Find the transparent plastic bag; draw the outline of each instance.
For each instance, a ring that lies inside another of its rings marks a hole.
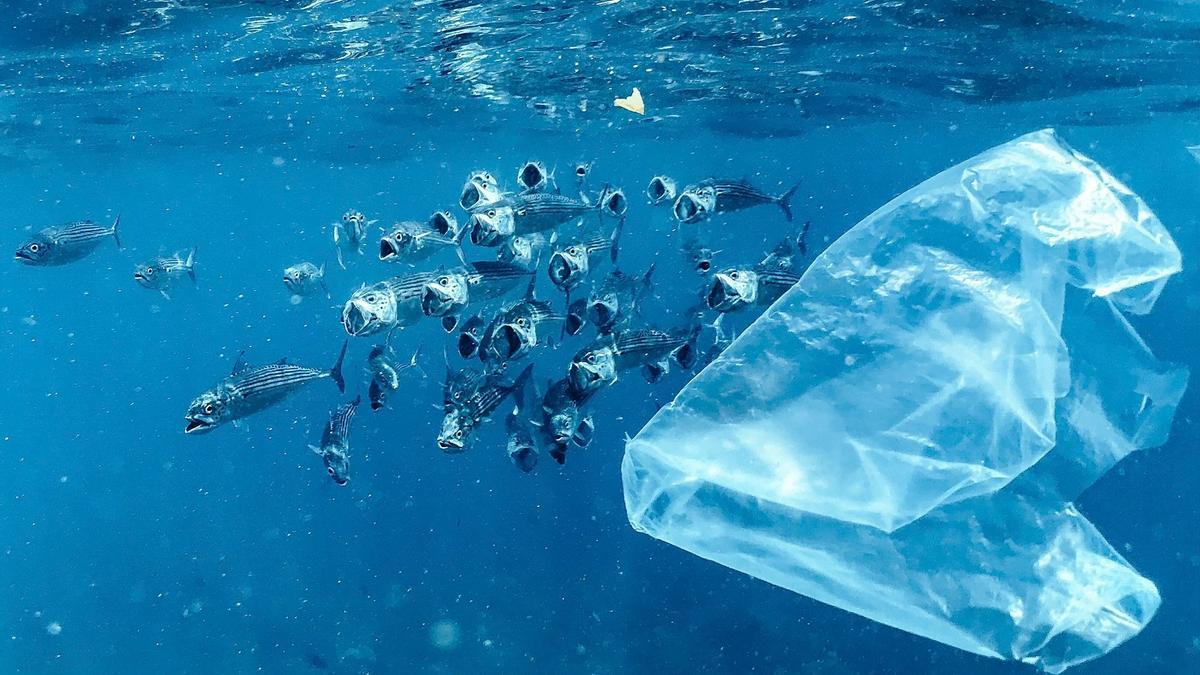
[[[1168,277],[1180,270],[1180,253],[1166,230],[1140,199],[1096,164],[1067,147],[1052,131],[1041,131],[992,149],[917,186],[866,218],[819,256],[798,284],[771,307],[628,443],[623,468],[627,510],[633,527],[706,558],[874,620],[977,653],[1035,663],[1052,673],[1104,653],[1140,631],[1160,604],[1156,588],[1127,564],[1068,502],[1130,451],[1163,443],[1187,381],[1186,370],[1158,363],[1120,313],[1150,311]]]

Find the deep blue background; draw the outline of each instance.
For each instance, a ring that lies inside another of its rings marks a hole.
[[[634,272],[658,260],[656,317],[690,302],[699,280],[685,264],[665,214],[646,207],[639,193],[652,174],[666,172],[685,182],[710,175],[745,176],[771,189],[804,180],[795,204],[819,248],[895,194],[985,148],[1060,120],[1055,115],[1012,110],[942,122],[832,125],[789,138],[735,139],[703,132],[609,130],[453,135],[412,130],[409,154],[379,159],[314,157],[290,146],[229,143],[168,150],[136,137],[95,150],[84,137],[75,148],[0,163],[0,243],[15,250],[31,226],[122,213],[123,252],[108,244],[83,263],[53,270],[0,264],[0,358],[5,366],[0,413],[0,593],[0,671],[17,673],[286,672],[404,672],[1021,673],[1029,668],[973,656],[834,610],[633,533],[625,521],[619,471],[623,440],[683,384],[678,375],[653,388],[632,376],[597,398],[597,441],[560,468],[546,460],[532,476],[519,474],[503,455],[498,421],[469,454],[445,457],[435,447],[444,339],[433,322],[400,333],[398,351],[425,344],[427,380],[412,377],[383,413],[361,410],[352,433],[352,483],[337,489],[305,445],[316,441],[337,392],[321,381],[284,405],[250,419],[248,432],[226,427],[203,437],[184,437],[182,416],[191,398],[227,373],[238,350],[257,363],[288,356],[303,364],[329,365],[343,337],[336,313],[352,287],[396,272],[368,255],[328,274],[333,300],[315,297],[293,307],[280,281],[283,266],[302,259],[333,261],[327,226],[351,206],[385,223],[451,206],[468,170],[488,167],[509,181],[520,161],[534,156],[565,169],[573,159],[596,159],[595,176],[623,186],[634,198],[621,263]],[[1198,395],[1194,385],[1186,395],[1169,445],[1134,455],[1085,494],[1080,508],[1163,594],[1163,609],[1140,637],[1074,674],[1200,672]],[[1198,365],[1195,334],[1199,330],[1200,166],[1183,148],[1200,140],[1195,120],[1170,116],[1123,127],[1059,127],[1066,139],[1124,180],[1153,207],[1184,251],[1185,271],[1169,284],[1155,313],[1132,320],[1161,359]],[[724,261],[755,260],[786,231],[777,211],[764,208],[712,224]],[[198,290],[182,289],[168,302],[132,282],[133,265],[145,257],[198,244]],[[364,360],[371,339],[353,341],[347,363],[351,394],[365,390]],[[557,376],[578,341],[538,358],[539,378]],[[452,622],[460,637],[451,649],[436,647],[431,635],[437,622]]]

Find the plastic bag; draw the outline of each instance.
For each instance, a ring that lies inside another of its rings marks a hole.
[[[1187,381],[1186,370],[1157,363],[1120,312],[1148,313],[1169,276],[1180,270],[1180,253],[1166,230],[1140,199],[1101,168],[1068,147],[1051,131],[1041,131],[992,149],[917,186],[859,223],[818,258],[804,276],[628,443],[622,469],[627,510],[633,527],[708,559],[886,624],[977,653],[1031,662],[1053,673],[1105,653],[1140,631],[1158,608],[1159,595],[1068,502],[1129,452],[1163,443]]]

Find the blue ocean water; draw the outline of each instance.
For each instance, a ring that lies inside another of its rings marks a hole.
[[[368,337],[351,341],[345,397],[324,381],[235,428],[185,437],[183,416],[192,398],[227,374],[239,352],[257,364],[282,358],[326,368],[343,342],[340,307],[353,289],[399,272],[368,253],[337,268],[329,227],[352,207],[385,225],[454,206],[468,171],[487,168],[510,186],[522,161],[541,158],[567,186],[573,161],[592,161],[594,181],[622,186],[632,200],[619,265],[633,273],[657,264],[648,321],[675,326],[701,286],[666,210],[647,206],[641,192],[651,176],[746,178],[772,192],[802,183],[792,205],[817,251],[888,199],[954,163],[1034,129],[1052,127],[1141,195],[1174,235],[1185,261],[1152,314],[1131,321],[1162,360],[1197,366],[1200,165],[1185,147],[1200,144],[1200,13],[1189,3],[984,2],[967,9],[950,2],[593,3],[570,7],[548,3],[127,1],[13,4],[0,12],[0,226],[11,251],[43,226],[87,217],[105,223],[120,213],[123,250],[107,242],[82,262],[59,268],[0,265],[0,355],[7,364],[0,432],[8,477],[0,489],[0,673],[380,673],[403,672],[1019,673],[1029,667],[973,656],[814,602],[639,535],[626,524],[619,469],[624,441],[687,381],[678,371],[654,386],[632,375],[596,397],[597,438],[560,467],[546,458],[527,476],[506,459],[500,412],[468,453],[450,457],[436,448],[444,358],[450,340],[432,320],[397,333],[397,352],[423,346],[425,378],[412,374],[383,411],[360,410],[351,433],[352,481],[336,487],[307,446],[318,441],[330,407],[366,390]],[[1198,394],[1186,393],[1168,445],[1132,455],[1085,494],[1079,508],[1162,593],[1163,608],[1140,636],[1073,673],[1184,673],[1200,671]],[[756,261],[790,230],[777,209],[733,213],[709,227],[722,262]],[[196,245],[198,285],[163,298],[133,282],[137,262]],[[330,292],[293,305],[280,279],[285,265],[327,261]],[[583,337],[534,358],[538,380],[558,377]],[[610,106],[634,85],[646,96],[645,118]],[[538,293],[562,302],[543,277]],[[468,258],[491,259],[491,252],[468,247]]]

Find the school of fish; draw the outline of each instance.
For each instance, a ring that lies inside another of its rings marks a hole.
[[[649,206],[669,205],[682,239],[681,250],[704,281],[695,304],[682,311],[679,325],[661,326],[640,311],[654,295],[655,263],[643,270],[622,269],[618,258],[630,202],[622,189],[606,184],[590,191],[591,162],[573,165],[574,196],[566,193],[542,161],[527,161],[516,170],[516,191],[505,190],[491,171],[470,172],[459,195],[460,219],[450,210],[439,210],[424,220],[404,220],[380,231],[378,262],[402,267],[398,273],[359,286],[343,304],[340,319],[347,338],[328,369],[280,361],[254,366],[240,355],[229,374],[195,397],[185,413],[183,431],[190,436],[203,435],[225,425],[242,426],[245,418],[281,403],[311,383],[328,379],[344,394],[343,366],[351,338],[378,337],[365,362],[370,410],[383,410],[409,374],[427,375],[420,363],[424,344],[410,354],[398,355],[391,345],[395,333],[428,322],[454,346],[444,350],[443,418],[434,444],[445,453],[461,453],[474,446],[478,430],[510,402],[504,421],[506,455],[521,472],[532,472],[543,454],[563,465],[570,450],[588,447],[598,426],[589,408],[595,397],[628,373],[638,373],[650,384],[658,383],[673,367],[688,371],[709,364],[734,338],[724,321],[727,314],[761,312],[799,280],[807,250],[808,223],[790,234],[761,259],[721,267],[695,226],[722,214],[760,206],[775,206],[792,222],[791,199],[797,187],[775,196],[740,180],[707,179],[681,187],[671,176],[653,176],[645,191]],[[109,239],[120,249],[119,216],[108,227],[85,220],[41,228],[17,248],[13,259],[29,267],[71,265],[93,254]],[[332,406],[318,444],[310,445],[336,486],[350,484],[350,427],[363,397]],[[133,281],[168,300],[178,284],[197,285],[195,246],[138,263]],[[371,249],[369,227],[378,222],[350,209],[332,227],[333,254],[340,270]],[[313,294],[331,296],[325,282],[326,265],[304,260],[284,268],[282,282],[294,304]],[[529,359],[538,350],[559,350],[569,355],[560,371],[535,375]],[[539,297],[535,286],[543,273],[562,298]],[[487,259],[468,260],[465,243],[490,252]],[[712,329],[713,339],[703,349],[699,343],[706,326]],[[451,354],[474,365],[453,366]],[[571,340],[582,340],[576,348],[565,349]],[[448,255],[453,264],[435,263]]]

